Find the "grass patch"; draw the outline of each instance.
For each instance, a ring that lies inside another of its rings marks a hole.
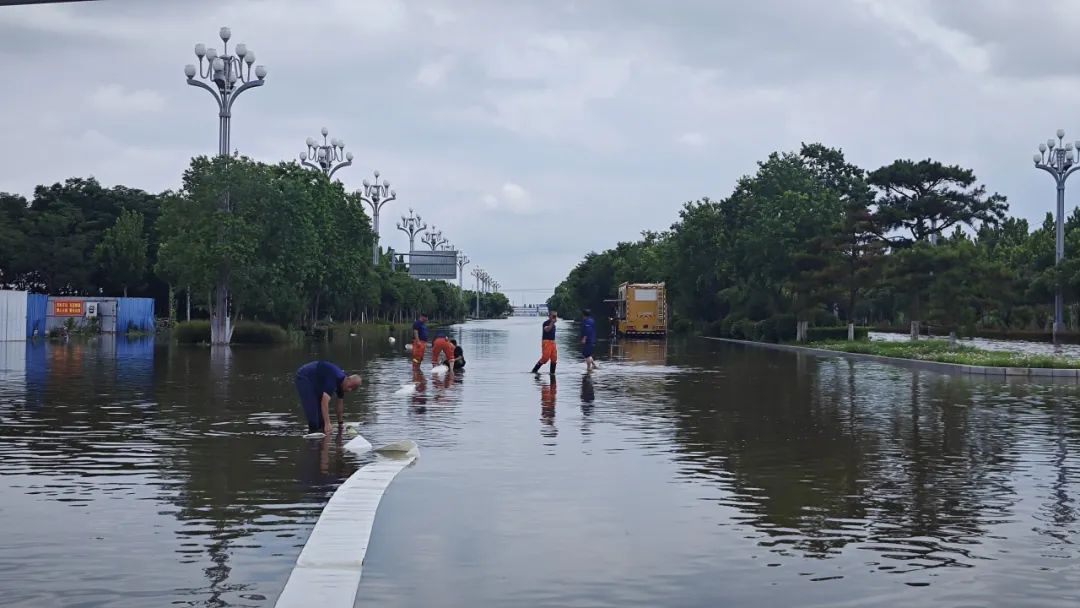
[[[898,342],[872,341],[851,342],[841,341],[830,341],[815,343],[813,347],[838,351],[936,362],[978,366],[1001,367],[1080,369],[1080,360],[1048,355],[1033,355],[1013,352],[991,351],[960,345],[952,348],[947,340],[922,340]]]
[[[289,341],[289,336],[287,331],[279,326],[272,324],[250,321],[239,321],[234,327],[231,344],[277,344]],[[209,343],[211,335],[210,322],[206,320],[193,321],[178,323],[173,331],[178,342],[188,344]]]

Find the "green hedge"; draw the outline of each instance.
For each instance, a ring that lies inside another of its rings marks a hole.
[[[287,331],[276,325],[266,323],[250,321],[239,321],[233,331],[232,344],[273,344],[287,342],[289,338]],[[178,342],[190,344],[210,342],[211,333],[209,321],[203,320],[178,323],[174,330],[174,334]]]
[[[745,318],[734,318],[730,317],[708,324],[705,329],[705,333],[710,336],[746,340],[770,342],[791,342],[795,341],[797,320],[792,314],[779,314],[763,320],[756,321]],[[847,340],[847,326],[808,327],[808,341]],[[855,327],[855,340],[868,340],[869,327]]]
[[[807,331],[807,339],[810,342],[827,341],[838,341],[847,340],[848,336],[848,326],[842,326],[840,327],[809,327]],[[869,328],[856,326],[854,332],[856,341],[868,340]]]

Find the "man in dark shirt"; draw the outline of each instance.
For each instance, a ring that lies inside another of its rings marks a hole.
[[[581,334],[582,354],[585,359],[587,367],[587,372],[597,368],[593,358],[596,341],[596,325],[589,309],[583,310],[583,319],[581,325]]]
[[[427,318],[426,314],[420,314],[419,318],[414,322],[413,329],[412,354],[413,366],[419,366],[423,359],[426,349],[428,337]]]
[[[322,432],[330,436],[329,405],[332,394],[337,396],[337,412],[338,426],[343,427],[343,399],[345,393],[355,390],[362,382],[361,375],[346,375],[342,369],[333,363],[319,360],[308,363],[300,367],[296,373],[295,384],[308,424],[309,433]]]
[[[557,316],[557,312],[553,310],[549,312],[549,319],[543,323],[542,330],[542,352],[541,357],[532,370],[532,373],[537,373],[540,367],[545,363],[550,362],[550,374],[554,375],[556,371],[558,352],[555,339]]]
[[[453,346],[454,352],[454,370],[459,371],[464,367],[466,362],[464,357],[462,348],[455,339],[451,339],[450,342]]]

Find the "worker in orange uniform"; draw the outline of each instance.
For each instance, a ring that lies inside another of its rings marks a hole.
[[[424,357],[428,339],[427,316],[422,312],[414,323],[413,328],[412,353],[412,361],[414,366],[419,366]]]
[[[557,316],[557,312],[553,310],[549,312],[549,319],[543,323],[542,338],[542,353],[541,357],[532,370],[532,373],[537,373],[543,364],[550,362],[550,374],[554,375],[556,371],[558,352],[555,339]]]
[[[432,367],[434,368],[440,364],[440,355],[445,356],[445,361],[450,370],[453,370],[455,358],[454,353],[454,348],[445,334],[446,333],[439,331],[436,335],[433,345],[432,352]]]

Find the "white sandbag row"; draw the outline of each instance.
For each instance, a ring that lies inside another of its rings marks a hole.
[[[307,607],[332,608],[349,608],[354,605],[366,552],[379,503],[386,489],[397,474],[418,457],[418,448],[413,441],[402,441],[377,449],[378,460],[359,469],[336,490],[317,521],[276,604],[277,608]],[[347,443],[345,449],[358,453],[369,451],[372,446],[361,435]]]

